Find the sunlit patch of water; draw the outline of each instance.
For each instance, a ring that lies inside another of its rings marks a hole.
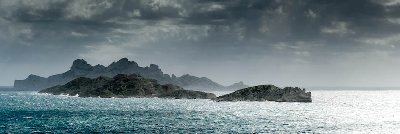
[[[203,132],[232,133],[400,133],[400,97],[400,91],[391,90],[383,91],[313,91],[313,103],[289,103],[267,102],[216,102],[209,100],[172,99],[150,98],[82,98],[67,96],[57,96],[27,92],[7,92],[0,96],[0,133],[27,133],[38,132],[69,133],[76,132],[91,133],[95,132],[108,133],[126,132],[131,133],[184,133]]]

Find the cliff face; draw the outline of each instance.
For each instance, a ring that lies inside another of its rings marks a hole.
[[[139,75],[133,74],[131,75],[119,74],[112,78],[102,76],[94,79],[82,77],[73,80],[64,85],[60,86],[56,86],[42,90],[38,93],[49,93],[54,95],[67,94],[73,96],[77,95],[80,97],[100,97],[104,98],[117,97],[149,97],[172,98],[177,98],[200,99],[209,99],[217,97],[214,94],[202,92],[185,90],[181,87],[170,84],[160,85],[156,80],[143,78]]]
[[[38,90],[58,85],[62,85],[72,80],[80,77],[95,78],[101,76],[112,77],[118,74],[138,74],[146,78],[155,79],[161,84],[173,84],[178,86],[191,88],[192,87],[200,87],[206,89],[223,89],[224,87],[217,83],[216,83],[209,79],[204,77],[200,78],[195,76],[188,75],[184,75],[180,77],[172,76],[165,74],[161,70],[158,65],[152,64],[148,67],[140,67],[135,61],[130,61],[126,58],[123,58],[118,61],[112,63],[107,67],[100,65],[93,66],[89,64],[85,60],[79,59],[74,61],[72,67],[67,72],[60,74],[55,75],[45,78],[38,76],[34,75],[30,75],[27,79],[23,80],[15,80],[14,87],[19,90]]]
[[[301,89],[297,87],[287,87],[282,89],[278,87],[271,85],[258,85],[260,86],[256,86],[242,89],[229,94],[218,97],[213,100],[218,101],[266,101],[287,102],[312,102],[311,96],[311,92],[307,92],[303,89]]]

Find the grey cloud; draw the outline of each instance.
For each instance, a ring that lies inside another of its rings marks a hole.
[[[54,25],[63,26],[69,24],[68,28],[77,29],[83,27],[96,32],[101,32],[105,33],[116,28],[123,28],[130,27],[111,20],[117,20],[120,22],[129,22],[136,19],[145,20],[147,24],[155,23],[167,19],[176,21],[171,25],[187,24],[196,25],[227,25],[231,28],[240,28],[243,36],[250,38],[264,38],[282,40],[306,40],[325,37],[330,38],[330,36],[321,34],[321,29],[329,27],[336,22],[346,24],[348,28],[357,33],[349,36],[372,36],[377,30],[381,32],[390,34],[399,30],[398,25],[388,22],[387,17],[399,12],[397,6],[384,6],[383,4],[373,1],[361,1],[357,0],[351,1],[308,0],[304,1],[265,1],[261,0],[243,1],[236,0],[234,1],[133,1],[129,0],[117,1],[69,1],[49,2],[47,8],[36,8],[31,6],[22,6],[3,18],[16,22],[31,23],[44,23],[47,25],[52,22]],[[315,18],[309,18],[306,13],[310,11],[319,16]],[[208,10],[215,5],[222,7],[215,10]],[[132,15],[135,11],[141,15],[137,16]],[[261,30],[264,26],[265,30]]]
[[[322,68],[333,71],[335,67],[343,67],[345,72],[351,72],[350,64],[345,66],[346,61],[376,57],[384,57],[386,62],[398,62],[393,60],[399,50],[396,38],[400,35],[400,23],[396,20],[400,19],[400,5],[391,1],[375,0],[229,0],[120,0],[116,1],[108,0],[45,0],[41,1],[19,0],[6,0],[0,2],[0,38],[2,42],[0,46],[0,65],[26,63],[30,63],[34,66],[39,62],[46,64],[57,63],[58,68],[76,58],[86,58],[95,64],[100,63],[105,64],[122,57],[131,57],[143,64],[156,63],[161,64],[168,72],[180,74],[187,73],[203,74],[223,83],[228,83],[242,80],[234,77],[224,78],[232,73],[238,73],[247,78],[258,74],[246,70],[254,70],[260,74],[268,74],[279,75],[275,72],[286,73],[285,69],[293,70],[293,75],[287,74],[280,76],[281,84],[289,84],[283,80],[295,75],[297,80],[312,70],[317,70],[321,73],[325,73]],[[261,75],[249,83],[265,83],[265,81],[276,81],[269,78],[263,80]],[[253,64],[258,67],[245,66],[243,73],[234,71],[243,64]],[[15,77],[22,78],[35,70],[27,70]],[[305,85],[312,85],[313,78],[299,81]],[[220,72],[208,66],[214,66],[218,68],[228,68]],[[10,84],[9,80],[2,78],[0,82]],[[334,74],[327,74],[327,76],[340,77]],[[304,73],[295,72],[297,68]],[[50,73],[35,71],[46,75]],[[320,82],[329,85],[334,83]],[[375,59],[370,62],[380,61]]]

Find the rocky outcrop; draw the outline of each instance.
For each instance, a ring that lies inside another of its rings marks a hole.
[[[67,72],[60,74],[55,75],[45,78],[38,76],[34,75],[30,75],[27,79],[23,80],[16,80],[14,84],[15,89],[22,90],[38,90],[58,85],[63,85],[70,81],[80,77],[95,78],[100,77],[98,76],[113,77],[119,74],[138,74],[146,78],[153,79],[157,80],[160,84],[172,84],[187,88],[188,89],[193,89],[194,87],[204,89],[224,89],[225,87],[205,77],[199,77],[188,75],[184,75],[180,77],[173,75],[164,74],[158,65],[152,64],[147,67],[140,67],[135,61],[130,61],[126,58],[123,58],[118,61],[112,63],[106,67],[102,65],[93,66],[89,64],[83,59],[78,59],[74,61],[72,67]]]
[[[225,87],[205,77],[198,77],[187,74],[180,76],[175,79],[172,80],[176,82],[176,84],[186,88],[187,89],[207,90],[220,89],[225,89]]]
[[[246,85],[241,81],[240,82],[232,84],[232,85],[226,87],[226,89],[231,89],[236,90],[246,88],[250,86]]]
[[[99,97],[104,98],[117,97],[121,98],[130,97],[149,97],[172,98],[177,98],[200,99],[211,99],[216,97],[214,94],[196,91],[192,91],[186,90],[178,86],[170,84],[160,85],[157,80],[151,79],[147,79],[141,76],[136,74],[128,75],[123,74],[119,74],[112,78],[102,76],[94,79],[82,77],[73,80],[64,85],[51,87],[40,91],[39,93],[47,93],[55,95],[59,95],[63,94],[72,96],[87,97]]]
[[[212,100],[219,101],[266,101],[287,102],[312,102],[311,96],[311,92],[306,92],[305,89],[301,89],[297,87],[286,87],[282,89],[273,85],[258,85],[260,86],[256,86],[242,89],[229,94],[218,97]]]

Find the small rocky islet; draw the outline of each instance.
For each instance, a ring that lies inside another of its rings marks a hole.
[[[217,97],[215,94],[197,91],[186,90],[178,86],[171,84],[166,84],[162,85],[157,82],[157,80],[145,78],[137,74],[125,75],[127,74],[119,74],[111,78],[102,76],[93,79],[89,78],[81,77],[73,80],[64,85],[60,85],[52,87],[39,91],[39,93],[47,93],[55,95],[67,94],[71,96],[88,97],[95,97],[108,98],[115,97],[119,98],[138,97],[153,97],[164,98],[187,99],[211,99],[217,102],[226,101],[265,101],[288,102],[312,102],[311,96],[311,92],[306,92],[305,89],[301,89],[297,87],[286,87],[282,89],[273,85],[262,85],[250,87],[235,91],[235,92]]]
[[[266,101],[285,102],[312,102],[311,96],[311,92],[307,92],[303,89],[296,87],[290,87],[280,88],[273,85],[260,85],[258,86],[250,87],[235,91],[235,92],[215,98],[213,100],[218,102],[223,101]]]

